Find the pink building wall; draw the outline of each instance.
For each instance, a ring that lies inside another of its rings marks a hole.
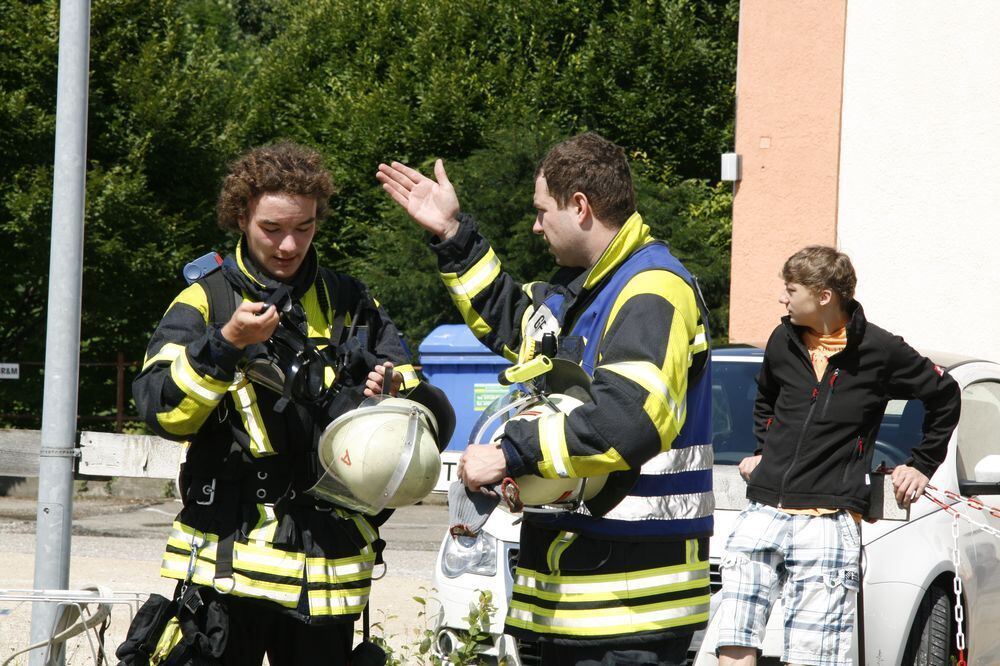
[[[846,0],[743,0],[741,5],[736,94],[736,152],[742,156],[742,180],[738,182],[734,198],[730,308],[730,340],[734,342],[764,342],[785,311],[777,302],[782,283],[777,276],[786,257],[807,244],[836,244],[836,231]]]

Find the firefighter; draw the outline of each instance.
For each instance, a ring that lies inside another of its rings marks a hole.
[[[217,212],[220,227],[240,235],[234,251],[220,266],[182,291],[168,308],[152,338],[133,391],[140,414],[156,435],[188,443],[181,479],[184,506],[174,522],[162,562],[161,575],[179,580],[178,588],[201,590],[203,603],[221,606],[229,627],[219,663],[236,665],[261,664],[266,653],[271,666],[302,664],[349,664],[354,623],[368,602],[373,568],[383,545],[377,528],[388,514],[369,515],[316,497],[308,491],[322,475],[315,450],[321,433],[334,419],[357,407],[365,395],[381,394],[387,366],[393,367],[391,392],[423,390],[392,321],[359,281],[319,266],[313,238],[325,215],[334,184],[317,151],[285,141],[250,150],[232,162],[221,188]]]
[[[592,379],[591,400],[567,414],[558,412],[508,423],[498,443],[470,446],[460,461],[458,477],[472,490],[528,474],[551,479],[610,475],[599,495],[573,512],[525,514],[506,631],[521,639],[541,642],[542,664],[684,663],[693,632],[706,625],[709,609],[708,539],[713,527],[711,416],[707,319],[692,276],[663,244],[654,240],[636,209],[633,182],[623,149],[594,133],[584,133],[554,146],[535,170],[535,233],[542,236],[560,268],[548,282],[515,283],[469,215],[460,212],[459,200],[439,159],[433,180],[400,163],[380,164],[377,177],[386,192],[431,234],[443,282],[467,324],[485,345],[513,362],[524,363],[542,353],[578,363]]]

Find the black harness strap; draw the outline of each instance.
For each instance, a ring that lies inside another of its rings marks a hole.
[[[222,270],[217,270],[199,280],[206,292],[208,303],[209,323],[215,325],[223,325],[229,321],[242,300],[242,295],[228,282]]]

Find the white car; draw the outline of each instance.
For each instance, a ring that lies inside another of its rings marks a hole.
[[[859,623],[852,657],[858,663],[858,642],[862,641],[867,664],[949,666],[958,648],[954,589],[960,584],[966,661],[970,664],[1000,663],[1000,523],[1000,510],[991,512],[989,507],[1000,507],[1000,364],[942,354],[927,354],[962,386],[962,417],[949,445],[948,456],[931,480],[950,511],[923,497],[911,507],[909,521],[882,521],[862,524],[863,623]],[[489,637],[480,647],[484,661],[505,658],[510,665],[539,663],[537,646],[518,643],[502,633],[518,550],[518,518],[498,508],[478,538],[443,539],[434,571],[434,587],[441,606],[436,633],[436,651],[444,659],[462,640],[470,610],[483,590],[491,590],[496,608]],[[738,512],[745,504],[745,487],[735,466],[756,447],[751,422],[757,374],[764,352],[751,346],[713,350],[713,442],[715,449],[715,535],[711,541],[711,573],[714,611],[719,582],[719,557]],[[891,467],[902,462],[920,440],[924,406],[918,401],[891,401],[879,433],[873,464]],[[772,612],[759,664],[779,663],[782,646],[782,609],[779,601]],[[690,655],[695,666],[715,665],[715,621],[696,635]],[[975,496],[987,506],[982,510],[954,498]]]

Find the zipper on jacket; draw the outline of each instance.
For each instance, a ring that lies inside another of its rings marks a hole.
[[[861,459],[864,455],[864,449],[863,436],[859,436],[858,438],[856,450],[856,459]]]
[[[835,385],[839,375],[839,368],[836,368],[828,383],[829,383],[829,387],[827,395],[824,401],[823,408],[821,412],[821,417],[825,417],[830,402],[835,389]]]
[[[804,419],[796,445],[792,460],[781,479],[777,508],[782,508],[783,502],[784,487],[786,486],[787,480],[797,460],[801,447],[803,441],[815,409],[819,392],[819,388],[826,377],[826,373],[824,373],[824,377],[820,379],[813,388],[810,397],[810,406],[805,419]]]

